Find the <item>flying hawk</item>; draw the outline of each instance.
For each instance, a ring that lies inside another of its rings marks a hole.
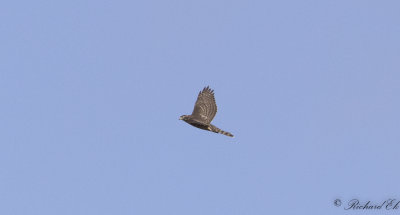
[[[201,91],[200,91],[192,113],[191,115],[182,115],[179,119],[184,121],[189,124],[195,127],[205,130],[211,131],[217,133],[223,134],[227,136],[234,137],[231,133],[224,131],[211,124],[210,124],[217,112],[217,107],[214,95],[214,91],[207,86]]]

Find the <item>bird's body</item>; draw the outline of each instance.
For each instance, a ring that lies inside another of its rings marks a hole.
[[[224,131],[218,128],[210,123],[213,119],[217,112],[217,108],[215,100],[213,91],[207,86],[201,91],[200,91],[192,113],[191,115],[181,115],[180,119],[195,127],[205,130],[211,131],[217,133],[223,134],[227,136],[234,137],[231,133]]]

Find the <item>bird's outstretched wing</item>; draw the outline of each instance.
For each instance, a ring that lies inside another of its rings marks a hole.
[[[192,116],[196,119],[206,124],[210,124],[217,112],[217,106],[216,104],[213,90],[208,87],[210,86],[206,86],[202,91],[200,91],[192,113]]]

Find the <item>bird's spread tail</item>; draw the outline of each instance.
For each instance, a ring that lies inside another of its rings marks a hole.
[[[213,125],[210,124],[210,131],[217,133],[219,133],[230,137],[234,137],[234,135],[228,132],[222,130]]]

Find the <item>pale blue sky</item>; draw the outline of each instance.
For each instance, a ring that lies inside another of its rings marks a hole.
[[[379,202],[389,198],[400,198],[399,174],[400,132],[400,1],[217,1],[44,1],[4,1],[0,8],[0,214],[20,215],[155,214],[187,215],[344,214],[365,214],[365,211],[347,211],[332,204],[337,197],[345,202],[354,198]],[[177,119],[180,115],[191,113],[198,92],[207,85],[214,89],[219,112],[212,123],[234,134],[234,138],[199,130]],[[399,211],[376,211],[372,214],[395,214]]]

